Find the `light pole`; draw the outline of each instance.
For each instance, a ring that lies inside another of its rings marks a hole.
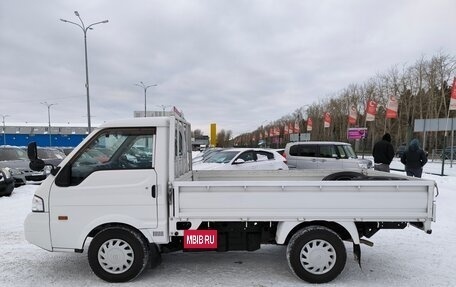
[[[2,117],[3,131],[3,144],[6,145],[6,138],[5,123],[5,118],[10,116],[8,115],[0,115]]]
[[[140,80],[139,84],[135,84],[135,85],[140,87],[143,88],[144,92],[144,117],[146,117],[146,109],[147,111],[146,103],[147,103],[146,99],[147,89],[154,86],[158,86],[156,85],[158,84],[146,85],[141,81]]]
[[[48,112],[48,127],[49,141],[49,145],[51,148],[52,144],[52,139],[51,124],[50,111],[50,107],[57,104],[51,103],[53,104],[50,104],[46,103],[48,102],[42,102],[40,103],[46,106],[47,106]]]
[[[87,103],[87,107],[88,127],[88,131],[90,134],[91,130],[91,126],[90,107],[89,86],[88,67],[87,45],[87,32],[89,29],[92,30],[92,26],[103,23],[108,23],[108,20],[106,20],[94,23],[91,24],[86,27],[79,14],[78,11],[74,11],[74,13],[79,19],[81,23],[81,25],[77,23],[63,19],[59,19],[63,22],[73,24],[81,28],[83,32],[84,36],[85,58],[86,81],[85,87],[86,85]]]

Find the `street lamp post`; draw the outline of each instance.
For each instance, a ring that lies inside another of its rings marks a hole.
[[[53,104],[49,104],[46,102],[42,102],[40,103],[46,106],[47,106],[48,112],[48,127],[49,141],[49,145],[51,148],[52,144],[52,138],[51,125],[50,108],[52,106],[57,104],[51,103]]]
[[[158,84],[146,85],[141,81],[140,80],[139,84],[135,84],[135,85],[140,87],[143,88],[144,92],[144,117],[146,117],[146,113],[147,109],[146,104],[147,102],[146,98],[147,100],[146,94],[147,96],[147,89],[154,86],[158,86],[156,85]]]
[[[94,28],[90,28],[95,25],[104,23],[108,23],[108,20],[106,20],[94,23],[91,24],[86,27],[79,14],[78,11],[74,11],[74,13],[79,19],[81,23],[81,25],[77,23],[63,19],[59,19],[63,22],[73,24],[81,28],[83,32],[84,36],[85,58],[86,81],[85,87],[86,85],[87,103],[87,107],[88,127],[88,131],[90,134],[91,130],[91,124],[90,107],[89,86],[88,66],[87,45],[87,31],[92,29]]]
[[[6,145],[6,133],[5,129],[6,127],[5,122],[5,118],[10,116],[8,115],[0,115],[2,117],[3,131],[3,144]]]

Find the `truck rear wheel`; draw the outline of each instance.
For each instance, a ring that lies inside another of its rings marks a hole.
[[[109,282],[125,282],[133,279],[143,271],[149,261],[149,249],[148,244],[141,234],[135,231],[125,227],[112,227],[99,232],[93,239],[89,247],[88,254],[89,263],[94,273],[100,278]]]
[[[342,271],[346,262],[346,250],[343,242],[336,232],[322,226],[310,226],[300,230],[293,235],[287,247],[287,258],[290,268],[295,275],[301,279],[311,283],[325,283],[330,281],[337,277]]]
[[[363,174],[358,172],[346,171],[342,171],[344,172],[338,172],[331,174],[328,175],[321,180],[326,181],[340,181],[359,180],[365,180],[366,178],[367,177]]]

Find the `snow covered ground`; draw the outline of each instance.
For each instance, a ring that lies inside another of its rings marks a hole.
[[[435,180],[438,184],[440,195],[436,198],[437,206],[437,221],[433,225],[433,233],[429,235],[413,227],[409,227],[403,230],[381,230],[370,239],[375,243],[374,247],[362,246],[362,270],[353,259],[351,244],[347,244],[348,257],[346,266],[341,275],[326,286],[456,286],[456,165],[452,168],[447,165],[444,172],[449,176],[442,177],[427,173],[422,178]],[[310,285],[294,277],[289,270],[285,256],[285,246],[266,246],[256,252],[202,253],[185,253],[181,252],[163,255],[163,263],[155,269],[148,270],[135,280],[121,286],[303,286]],[[107,286],[111,285],[99,279],[91,271],[87,261],[87,254],[67,253],[51,253],[30,244],[24,240],[23,222],[31,207],[31,201],[36,185],[28,185],[15,189],[11,197],[0,197],[0,204],[0,286]],[[428,163],[424,168],[426,172],[440,174],[441,163]],[[396,159],[392,164],[392,168],[403,169],[403,165]]]

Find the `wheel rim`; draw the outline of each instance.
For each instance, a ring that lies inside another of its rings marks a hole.
[[[336,254],[335,250],[331,244],[324,240],[316,239],[308,242],[301,250],[300,261],[304,269],[310,273],[315,274],[323,274],[327,272],[333,268],[336,262]]]
[[[134,261],[134,254],[133,250],[129,244],[125,241],[120,239],[112,239],[103,243],[100,247],[98,251],[98,260],[102,268],[106,271],[113,274],[119,274],[124,272],[128,270],[132,265]]]

